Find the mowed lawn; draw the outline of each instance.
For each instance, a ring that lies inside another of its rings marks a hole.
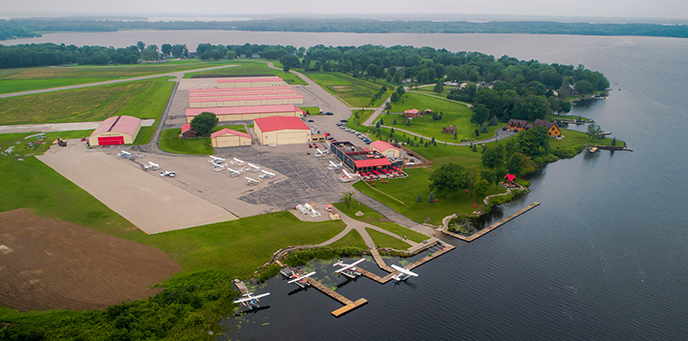
[[[189,78],[200,75],[206,76],[210,75],[217,76],[228,76],[251,75],[267,75],[265,74],[275,75],[283,79],[287,83],[291,85],[306,85],[307,83],[295,74],[286,72],[268,67],[267,62],[264,62],[248,60],[237,59],[230,62],[236,66],[228,68],[185,74],[184,78]]]
[[[211,145],[211,141],[209,137],[201,138],[190,138],[180,139],[179,136],[181,133],[181,128],[163,129],[160,137],[159,146],[163,151],[180,154],[199,155],[213,155],[213,149]]]
[[[459,142],[465,138],[472,140],[481,140],[495,136],[495,131],[502,128],[507,123],[501,123],[496,126],[488,126],[488,133],[481,134],[477,137],[474,131],[481,127],[470,122],[472,115],[472,110],[462,103],[457,102],[416,93],[407,92],[402,98],[403,102],[393,103],[391,113],[402,113],[407,110],[415,108],[422,111],[426,109],[430,109],[435,112],[442,112],[443,116],[441,120],[433,120],[432,115],[426,115],[422,117],[412,118],[410,126],[406,124],[402,115],[396,114],[382,115],[384,125],[413,132],[430,138],[435,137],[436,141],[441,141],[453,143]],[[454,139],[453,134],[445,134],[441,128],[453,125],[457,126],[457,139]],[[397,119],[397,125],[393,124],[394,119]]]
[[[231,61],[208,62],[197,60],[179,61],[157,64],[115,65],[91,66],[34,67],[30,68],[16,68],[0,70],[0,93],[10,93],[89,83],[167,73],[178,71],[211,67],[229,64]]]
[[[305,75],[314,81],[329,93],[342,99],[347,104],[353,107],[369,107],[372,98],[380,89],[383,85],[378,84],[349,76],[341,73],[309,72]],[[373,103],[373,108],[381,105],[386,98],[392,93],[393,87],[387,86],[388,90],[382,95],[381,99],[377,100]]]
[[[351,207],[348,211],[344,202],[334,203],[333,205],[342,212],[353,219],[361,221],[371,225],[374,225],[396,234],[402,237],[406,237],[411,240],[419,243],[425,240],[429,239],[429,237],[423,234],[399,225],[388,219],[357,200],[353,199],[351,203]],[[364,214],[359,217],[354,214],[359,211],[360,211]]]
[[[161,77],[148,80],[62,91],[6,98],[0,100],[0,124],[28,124],[91,121],[99,121],[115,115],[128,115],[144,119],[149,118],[158,119],[162,114],[174,86],[173,82],[168,81],[169,77]]]

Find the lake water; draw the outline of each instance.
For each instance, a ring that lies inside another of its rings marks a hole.
[[[350,299],[367,298],[371,303],[336,320],[329,313],[342,305],[312,289],[288,295],[293,288],[278,279],[269,280],[263,289],[273,293],[262,301],[271,307],[235,320],[232,316],[223,323],[228,326],[241,325],[227,334],[234,339],[300,339],[315,340],[382,339],[555,340],[655,340],[686,339],[688,335],[688,183],[682,173],[688,169],[686,126],[688,63],[688,39],[625,37],[598,37],[535,35],[357,34],[174,31],[51,34],[35,40],[11,41],[15,43],[50,41],[59,43],[128,46],[141,39],[148,44],[185,43],[193,49],[200,42],[231,44],[257,43],[302,46],[371,44],[429,46],[456,51],[478,51],[499,56],[506,54],[522,59],[536,59],[546,63],[579,64],[605,73],[614,88],[608,99],[571,112],[592,118],[619,139],[626,140],[634,152],[584,154],[549,165],[532,182],[531,193],[515,202],[502,206],[506,215],[536,200],[542,205],[470,244],[448,239],[457,249],[416,269],[420,276],[400,285],[380,285],[365,278],[344,285],[338,291]],[[318,276],[330,284],[338,281],[326,263]],[[365,269],[373,270],[375,265],[366,262]]]

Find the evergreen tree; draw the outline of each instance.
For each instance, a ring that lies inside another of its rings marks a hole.
[[[428,202],[432,204],[433,203],[435,202],[434,193],[432,192],[431,191],[428,198]]]
[[[398,124],[397,123],[396,117],[395,119],[394,117],[393,124],[394,125]]]
[[[616,138],[614,137],[611,142],[612,147],[613,146],[616,146]]]
[[[384,125],[384,122],[382,116],[379,121],[379,125]]]
[[[453,134],[453,139],[455,139],[455,141],[458,137],[456,130]]]
[[[416,201],[420,203],[421,201],[422,203],[422,195],[419,193],[417,197]]]
[[[474,144],[472,147],[472,151],[475,152],[477,152],[477,146]]]
[[[489,121],[488,125],[490,126],[494,126],[498,125],[498,121],[496,117],[497,116],[492,116]]]
[[[407,144],[410,144],[411,142],[410,137],[407,137]]]
[[[487,122],[484,122],[481,126],[480,132],[483,133],[487,133],[488,131],[488,127]]]
[[[409,118],[406,122],[407,127],[408,126],[411,126],[411,121]]]

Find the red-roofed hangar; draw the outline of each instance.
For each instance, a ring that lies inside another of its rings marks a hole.
[[[311,129],[298,117],[275,116],[271,117],[258,118],[254,119],[254,132],[260,144],[267,145],[305,144],[311,141]]]
[[[137,135],[141,127],[141,120],[135,117],[122,115],[111,117],[103,121],[98,128],[96,128],[89,138],[89,143],[91,146],[108,145],[131,144],[135,141]]]
[[[244,146],[248,146],[252,145],[251,135],[226,128],[211,134],[211,141],[212,147],[225,147]]]
[[[187,123],[190,123],[193,118],[203,112],[212,112],[217,116],[220,122],[227,121],[241,121],[250,120],[263,117],[280,116],[293,116],[298,117],[304,115],[302,110],[291,105],[273,105],[271,106],[254,106],[232,107],[202,108],[190,108],[186,109],[186,115]]]

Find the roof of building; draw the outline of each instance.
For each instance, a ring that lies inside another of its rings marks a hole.
[[[354,162],[357,168],[369,167],[386,166],[390,166],[391,164],[389,160],[387,158],[383,157],[384,158],[376,158],[359,160],[355,160]]]
[[[541,119],[536,119],[533,124],[535,126],[542,126],[548,129],[551,129],[552,127],[557,125],[553,122],[549,122]]]
[[[248,106],[226,107],[200,108],[186,108],[186,116],[196,116],[203,112],[211,112],[217,115],[229,115],[248,114],[269,113],[292,112],[297,112],[297,109],[293,105],[290,104],[286,105],[279,105],[257,106]]]
[[[221,92],[213,92],[191,93],[189,95],[190,98],[208,97],[215,96],[241,96],[246,97],[260,95],[297,95],[296,90],[275,90],[277,91],[269,90],[264,90],[262,91],[241,91],[229,92],[225,91]]]
[[[254,119],[254,124],[258,126],[261,132],[266,132],[289,129],[300,130],[306,130],[310,131],[310,129],[300,118],[292,116],[273,116],[269,117],[259,118]]]
[[[377,141],[372,142],[369,146],[373,147],[380,151],[384,151],[391,148],[391,149],[398,150],[400,150],[389,143],[381,140],[377,140]]]
[[[516,125],[524,126],[529,123],[525,120],[511,119],[510,120],[508,124],[509,126]]]
[[[188,124],[183,125],[181,129],[181,133],[184,133],[190,131],[192,128],[190,123],[186,123]]]
[[[455,131],[457,130],[457,126],[453,125],[451,126],[446,126],[442,128],[445,130],[451,131]]]
[[[218,131],[211,134],[211,138],[216,138],[223,135],[227,134],[236,135],[242,137],[249,138],[250,140],[251,136],[249,134],[241,132],[226,128],[223,129]]]
[[[209,102],[241,101],[250,100],[262,100],[285,99],[293,99],[304,98],[300,95],[290,95],[292,94],[287,95],[264,96],[263,97],[257,96],[236,97],[216,98],[190,98],[188,103]]]
[[[217,82],[218,84],[223,83],[237,83],[256,82],[277,81],[284,81],[279,77],[248,77],[246,78],[228,78],[218,79]]]
[[[509,181],[513,181],[516,177],[516,176],[512,174],[508,174],[505,176],[505,180],[506,179]]]
[[[411,109],[404,111],[404,114],[418,114],[419,112],[419,110],[414,108],[412,109]]]
[[[121,116],[114,116],[107,119],[102,122],[94,131],[91,136],[107,132],[115,132],[127,134],[132,136],[135,134],[141,123],[141,119],[130,116],[123,115]]]
[[[278,91],[282,91],[291,90],[291,86],[273,86],[269,87],[254,87],[232,88],[221,88],[199,89],[190,89],[189,92],[193,94],[193,93],[214,92],[231,92],[254,91],[263,91],[267,90]]]

